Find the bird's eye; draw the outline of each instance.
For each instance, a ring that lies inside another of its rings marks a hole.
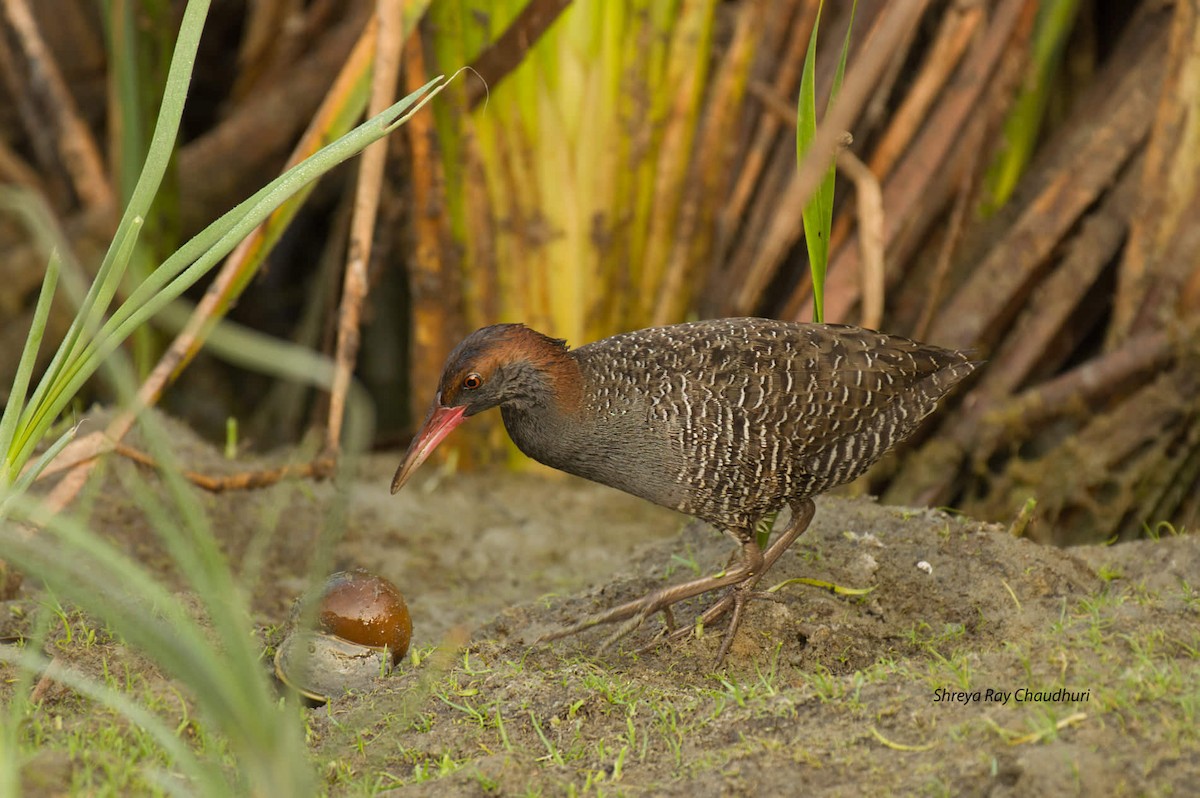
[[[482,377],[477,373],[469,373],[463,380],[462,384],[465,389],[472,390],[479,388],[482,385],[483,381]]]

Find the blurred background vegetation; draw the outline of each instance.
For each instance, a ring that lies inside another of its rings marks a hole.
[[[468,63],[474,68],[389,141],[385,178],[378,186],[357,374],[376,404],[375,447],[402,447],[432,395],[445,355],[465,333],[488,322],[521,321],[577,345],[622,330],[698,317],[753,314],[808,321],[812,308],[801,213],[812,187],[795,160],[796,97],[817,0],[380,0],[224,0],[209,12],[174,162],[142,237],[149,265],[282,171],[301,141],[335,138],[364,113],[373,54],[386,36],[399,36],[401,94]],[[859,0],[844,86],[828,116],[843,132],[825,304],[827,321],[864,324],[977,353],[989,362],[925,432],[851,488],[896,502],[951,505],[984,518],[1010,519],[1030,495],[1040,501],[1033,535],[1063,543],[1136,536],[1164,521],[1194,530],[1200,508],[1200,24],[1192,3],[1005,0]],[[0,0],[0,183],[23,186],[41,197],[83,267],[95,270],[141,167],[184,3],[167,0]],[[351,163],[330,174],[262,240],[220,304],[230,322],[316,351],[333,352],[358,170]],[[237,417],[243,443],[261,449],[294,443],[328,415],[325,394],[202,350],[162,396],[163,406],[213,438]],[[8,215],[0,217],[0,387],[11,384],[46,265],[45,248]],[[819,109],[832,81],[851,4],[837,2],[823,11],[816,83]],[[130,341],[135,364],[148,373],[179,327],[168,319]],[[506,456],[495,420],[462,439],[463,465]],[[59,301],[49,317],[51,343],[66,332],[72,309]],[[406,25],[378,26],[376,13],[403,14]],[[87,400],[110,400],[109,388],[97,382]]]

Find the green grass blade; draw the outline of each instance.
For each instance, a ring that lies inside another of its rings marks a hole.
[[[142,320],[153,314],[138,313],[163,292],[178,288],[169,298],[174,298],[202,276],[204,271],[229,252],[235,245],[293,194],[402,124],[445,87],[447,80],[439,75],[411,94],[285,172],[216,220],[167,259],[143,284],[139,286],[113,315],[110,325],[117,324],[135,314]],[[155,311],[169,301],[155,301]],[[185,281],[181,286],[175,282],[182,274]]]
[[[76,436],[77,426],[73,426],[59,437],[33,464],[16,477],[12,488],[13,494],[18,494],[27,490],[41,473]],[[7,518],[7,497],[0,499],[0,518]]]
[[[1058,2],[1043,4],[1038,13],[1031,57],[1026,78],[1004,122],[1002,140],[1004,145],[991,165],[985,178],[986,190],[982,211],[987,217],[996,212],[1011,196],[1031,159],[1040,136],[1049,99],[1054,89],[1053,80],[1062,63],[1068,40],[1073,30],[1079,6],[1078,0],[1062,0]]]
[[[833,79],[830,96],[827,106],[827,113],[833,106],[835,99],[840,92],[848,59],[854,17],[856,12],[857,0],[853,0],[847,30],[843,42],[838,64]]]
[[[68,296],[78,301],[84,293],[82,271],[71,251],[70,244],[57,224],[54,214],[40,194],[17,187],[0,187],[0,207],[19,217],[35,243],[46,253],[48,258],[47,277],[53,272],[56,281],[61,275]],[[65,344],[60,344],[37,386],[27,401],[28,383],[22,386],[14,385],[13,395],[20,394],[6,406],[5,415],[12,427],[3,440],[3,469],[0,473],[0,484],[14,484],[29,456],[21,457],[27,419],[43,399],[56,374],[61,373],[62,365],[70,356]],[[45,330],[45,317],[38,324],[37,315],[39,311],[35,309],[35,319],[27,338],[22,358],[33,358],[30,369],[36,364],[36,354]],[[46,303],[44,310],[47,314],[53,299],[53,291],[50,296],[39,296],[39,305]],[[27,349],[31,343],[35,346],[32,352]]]
[[[163,671],[184,684],[200,705],[204,713],[238,753],[240,767],[252,784],[268,784],[267,772],[278,774],[278,794],[305,794],[291,790],[288,782],[307,783],[298,733],[292,720],[284,717],[252,642],[240,593],[227,588],[217,593],[197,593],[209,615],[203,626],[178,597],[129,556],[67,515],[50,513],[24,495],[14,497],[14,515],[40,526],[40,533],[28,536],[13,524],[0,526],[0,547],[11,562],[42,579],[52,591],[99,618],[122,639],[156,661]],[[159,533],[199,539],[207,530],[170,527]],[[197,521],[192,509],[180,508],[185,520]],[[218,567],[231,579],[227,567],[209,562],[207,567]],[[282,756],[290,745],[292,757]],[[210,535],[206,545],[216,545]]]
[[[30,328],[3,414],[0,418],[0,451],[5,455],[5,468],[0,477],[7,485],[16,475],[8,472],[10,449],[16,429],[19,416],[23,410],[26,396],[36,362],[36,357],[43,339],[47,320],[57,284],[62,259],[56,251],[51,253]]]
[[[95,372],[101,362],[140,326],[194,284],[286,199],[401,124],[441,91],[446,84],[444,76],[437,76],[419,89],[287,171],[213,223],[169,258],[144,281],[112,315],[95,336],[90,336],[79,352],[64,360],[61,371],[49,385],[44,379],[35,405],[32,400],[18,427],[16,462],[23,463],[65,406]]]
[[[64,515],[53,515],[27,497],[15,494],[10,497],[11,518],[27,521],[39,527],[38,533],[30,534],[10,523],[0,527],[0,537],[6,558],[29,573],[38,575],[57,594],[105,620],[131,644],[137,646],[171,672],[195,673],[211,656],[211,648],[188,633],[194,624],[176,596],[155,580],[144,568],[103,538],[91,533],[76,520]],[[206,676],[202,679],[193,678],[191,687],[209,692],[219,684]]]
[[[814,321],[824,322],[824,287],[829,255],[829,244],[832,228],[836,164],[831,160],[826,173],[802,213],[803,224],[813,286]],[[815,61],[820,17],[823,7],[823,1],[819,6],[811,35],[802,73],[801,86],[797,107],[797,163],[801,163],[811,147],[817,125],[815,95]],[[848,57],[853,20],[857,4],[855,0],[850,13],[850,19],[844,39],[840,57],[831,88],[827,109],[832,107],[841,86]]]
[[[133,189],[113,240],[82,305],[85,311],[78,316],[67,333],[68,352],[74,351],[79,337],[95,324],[110,304],[128,264],[142,226],[168,167],[173,152],[188,91],[200,38],[209,7],[209,0],[189,0],[184,12],[155,128],[140,175]]]
[[[381,113],[288,170],[216,221],[162,265],[143,285],[138,287],[114,314],[101,332],[102,336],[127,334],[129,328],[143,323],[194,283],[287,199],[334,167],[356,154],[406,121],[445,86],[446,78],[439,76]]]
[[[95,278],[80,305],[81,310],[72,323],[45,374],[35,390],[26,409],[34,411],[33,415],[23,417],[18,429],[25,433],[35,433],[34,446],[58,412],[53,413],[48,421],[30,426],[30,420],[44,418],[50,408],[65,403],[49,398],[55,387],[62,384],[64,370],[71,370],[72,361],[79,355],[80,340],[91,341],[88,331],[94,329],[112,301],[134,250],[144,220],[168,166],[177,136],[201,34],[210,4],[208,0],[189,0],[183,15],[155,128],[141,172],[109,248]],[[23,441],[18,451],[29,452],[28,435],[21,435]]]
[[[219,768],[203,763],[183,742],[176,733],[159,718],[125,695],[77,672],[69,666],[57,663],[53,678],[71,689],[123,715],[149,734],[162,748],[172,762],[193,784],[194,794],[213,795],[229,794],[232,786],[222,778]],[[33,651],[17,649],[9,646],[0,646],[0,660],[31,672],[43,672],[51,665],[49,660]],[[7,775],[15,777],[19,774],[15,772]]]
[[[802,212],[803,226],[813,284],[814,304],[814,321],[823,322],[823,293],[824,277],[828,259],[828,239],[822,232],[823,202],[825,198],[824,179]],[[797,147],[797,165],[801,163],[811,147],[817,126],[815,92],[815,70],[816,48],[820,19],[823,8],[823,1],[819,6],[811,34],[802,73],[797,113],[796,137]]]

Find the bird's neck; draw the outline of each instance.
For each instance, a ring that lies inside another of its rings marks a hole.
[[[578,424],[553,403],[520,403],[501,405],[501,412],[504,423],[510,437],[522,452],[533,459],[556,468],[564,469],[575,449],[573,441],[578,432]]]
[[[536,389],[528,391],[518,400],[501,404],[501,413],[510,437],[525,454],[545,464],[560,468],[573,451],[582,428],[580,414],[583,391],[582,378],[578,361],[562,348],[556,351],[547,349],[528,364],[533,372],[531,379],[536,380]]]
[[[560,345],[543,344],[526,348],[523,358],[511,367],[518,369],[522,372],[509,378],[522,386],[519,394],[501,405],[504,408],[551,420],[556,417],[574,415],[579,411],[583,395],[582,374],[578,363],[571,353]]]

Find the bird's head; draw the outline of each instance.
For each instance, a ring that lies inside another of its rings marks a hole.
[[[447,358],[435,398],[423,424],[413,439],[392,483],[391,492],[396,493],[415,471],[450,432],[471,416],[497,406],[532,404],[557,394],[557,377],[567,350],[565,341],[548,337],[520,324],[500,324],[481,328],[464,339]]]

